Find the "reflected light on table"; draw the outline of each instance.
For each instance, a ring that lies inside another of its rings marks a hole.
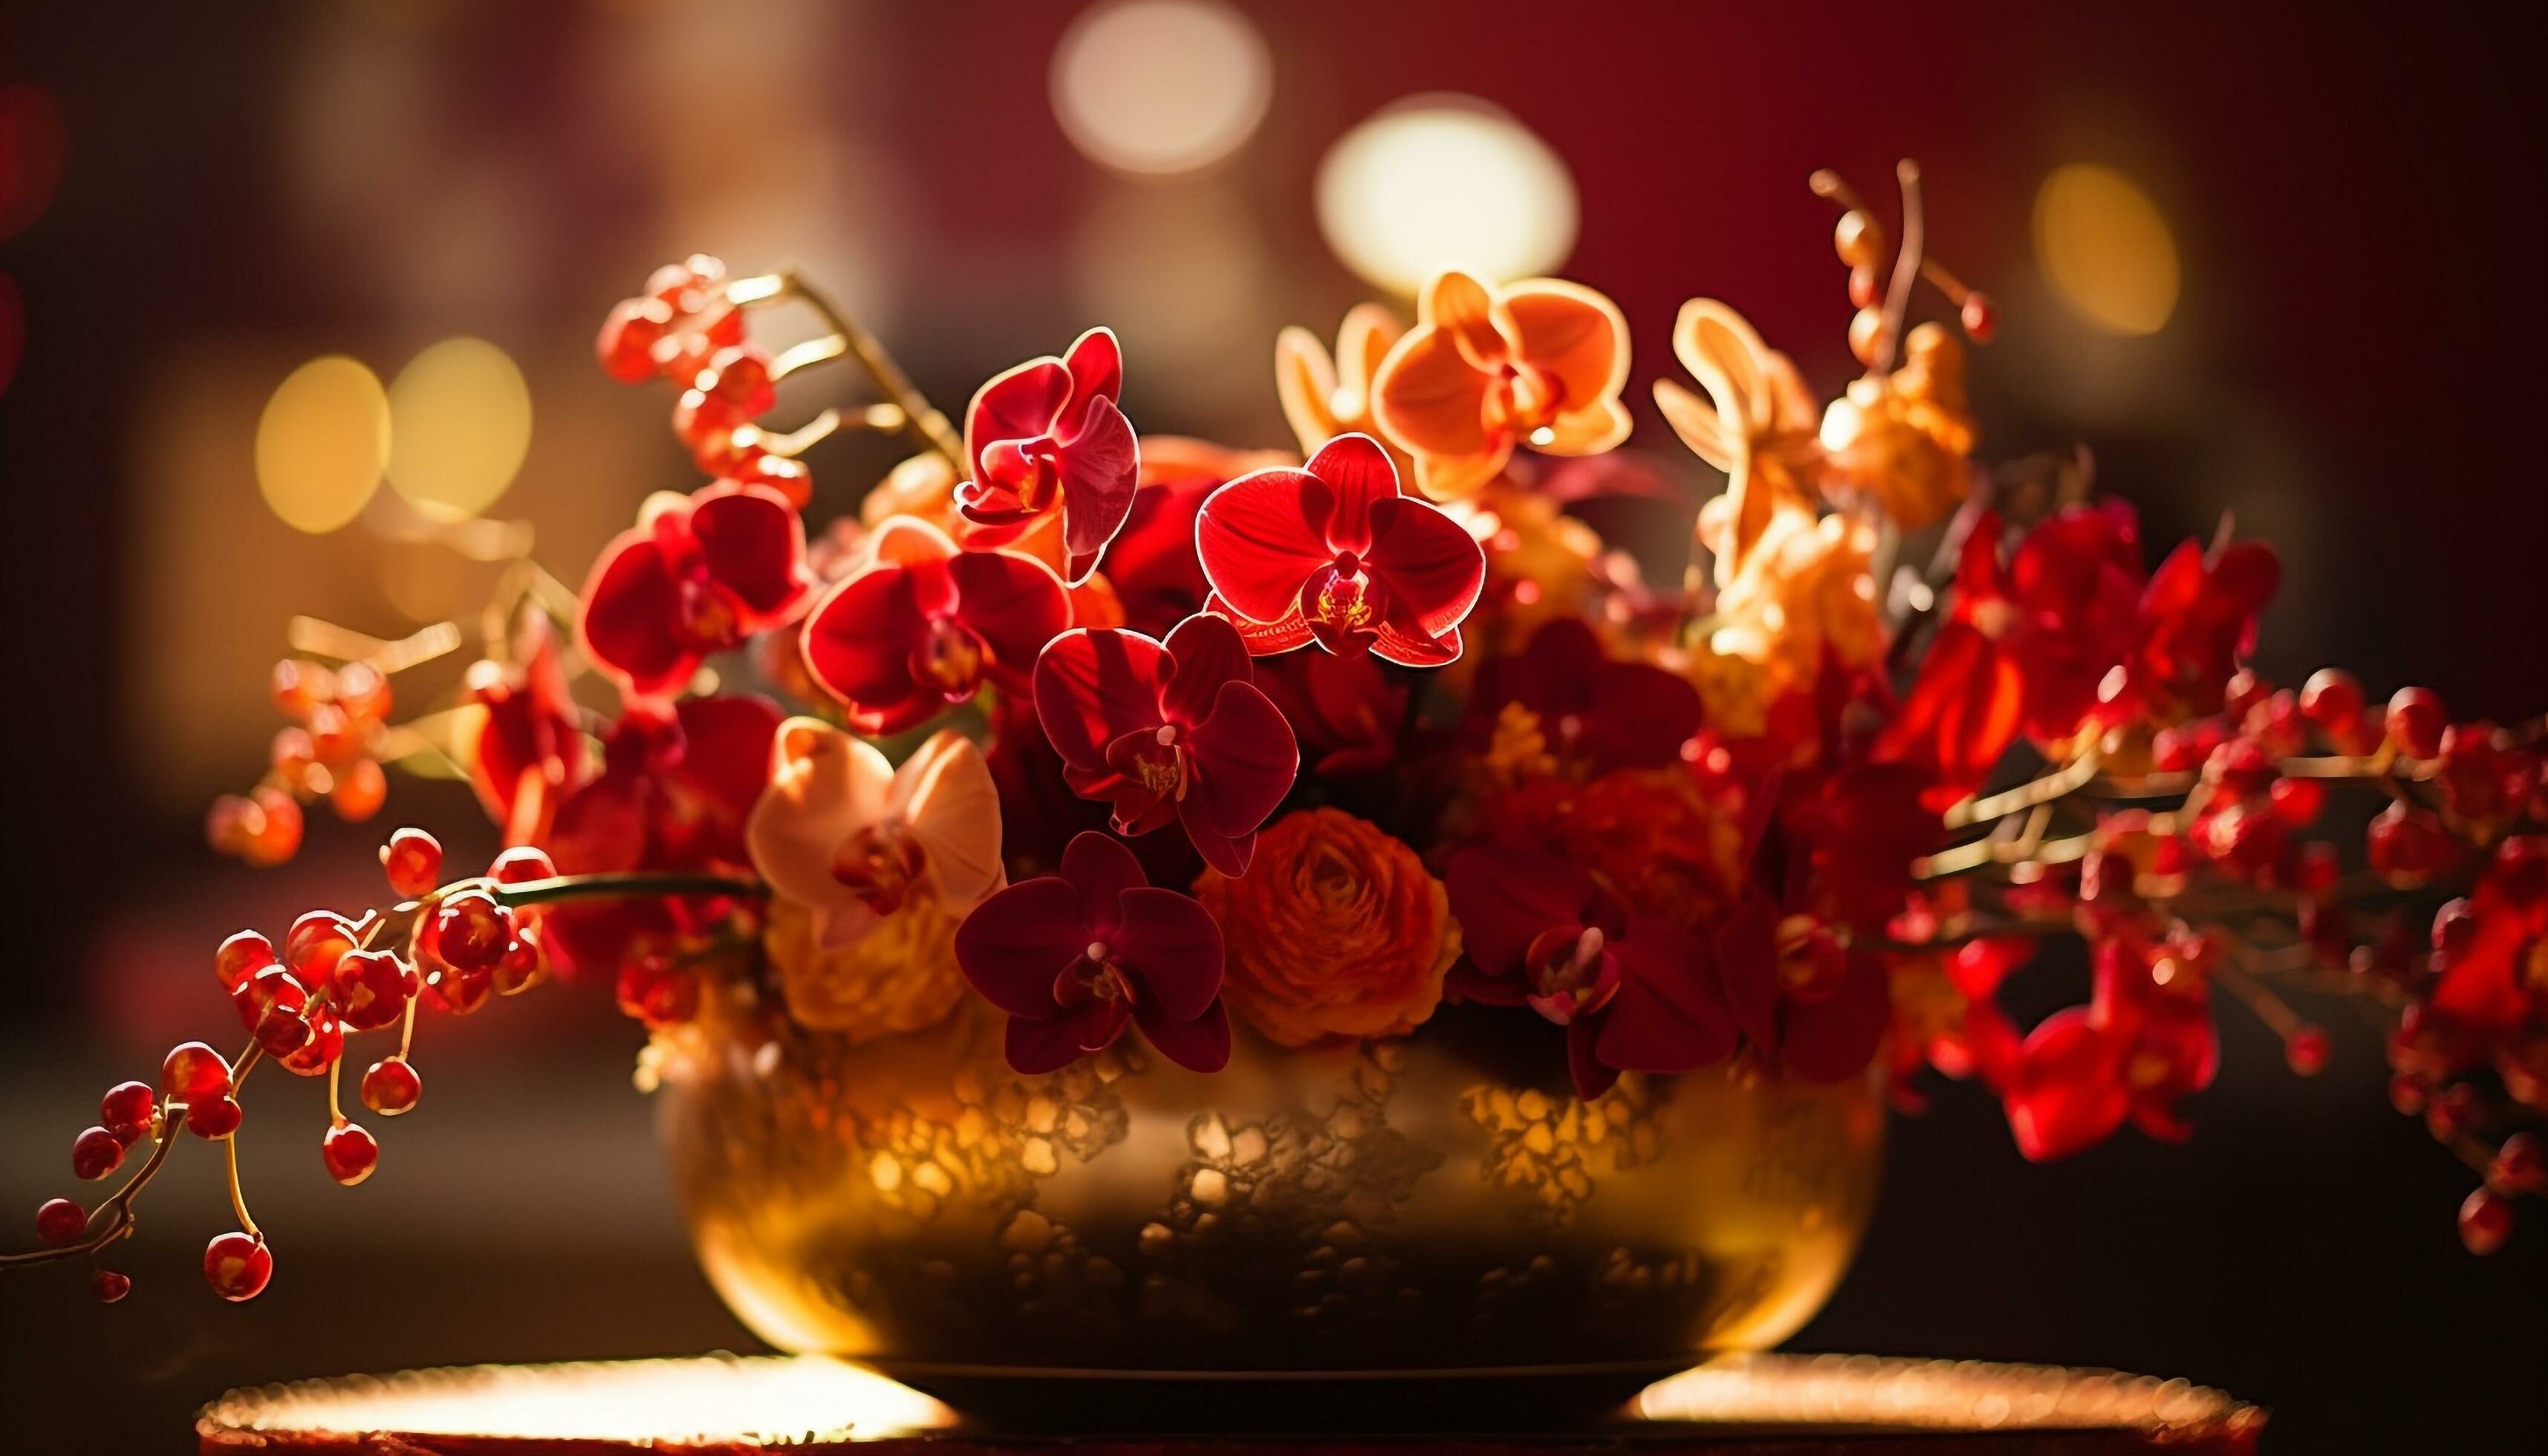
[[[1317,210],[1321,231],[1340,258],[1368,282],[1408,295],[1438,269],[1457,265],[1502,281],[1549,272],[1565,259],[1577,236],[1578,205],[1575,184],[1563,160],[1533,133],[1502,111],[1472,97],[1433,95],[1409,98],[1373,116],[1348,133],[1323,158],[1317,178]]]
[[[259,491],[274,513],[297,530],[317,534],[337,530],[357,517],[381,481],[391,448],[391,417],[388,397],[371,369],[348,357],[333,354],[309,361],[287,377],[270,398],[258,422],[254,451]]]
[[[342,1433],[643,1441],[694,1444],[870,1439],[944,1427],[954,1414],[927,1395],[858,1366],[811,1356],[659,1360],[535,1366],[492,1366],[305,1382],[230,1393],[205,1409],[198,1421],[207,1449],[259,1449],[269,1439]]]
[[[1139,176],[1170,176],[1204,169],[1234,152],[1258,129],[1272,96],[1272,65],[1263,38],[1241,14],[1215,0],[1123,0],[1096,8],[1077,19],[1056,47],[1050,77],[1051,103],[1062,130],[1082,153],[1112,170]]]

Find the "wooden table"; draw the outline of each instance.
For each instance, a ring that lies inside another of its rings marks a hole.
[[[2265,1420],[2263,1410],[2189,1383],[2096,1371],[1858,1357],[1759,1355],[1715,1361],[1650,1386],[1627,1407],[1571,1434],[1143,1434],[1138,1397],[1129,1396],[1120,1433],[1019,1436],[977,1429],[928,1396],[867,1371],[829,1360],[756,1357],[441,1370],[309,1382],[229,1393],[202,1411],[197,1428],[204,1456],[627,1456],[777,1449],[881,1456],[2093,1456],[2163,1449],[2177,1456],[2242,1456],[2253,1452]],[[1317,1388],[1302,1386],[1297,1402],[1316,1403]]]

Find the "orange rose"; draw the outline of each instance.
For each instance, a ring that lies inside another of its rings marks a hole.
[[[1739,806],[1721,801],[1692,774],[1682,769],[1619,770],[1592,780],[1572,796],[1571,812],[1559,822],[1555,836],[1565,854],[1605,881],[1634,911],[1692,928],[1716,923],[1731,908],[1742,878]]]
[[[1402,1035],[1429,1018],[1439,1001],[1445,973],[1462,949],[1443,886],[1425,871],[1411,848],[1357,817],[1324,807],[1293,813],[1261,831],[1249,871],[1236,879],[1207,869],[1195,894],[1221,924],[1228,955],[1224,994],[1231,1006],[1274,1042],[1295,1046],[1329,1038]]]

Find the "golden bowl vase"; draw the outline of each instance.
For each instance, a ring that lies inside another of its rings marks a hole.
[[[1022,1077],[1002,1061],[998,1015],[970,1004],[937,1028],[871,1040],[708,1017],[659,1057],[662,1125],[685,1216],[706,1274],[739,1318],[774,1347],[850,1358],[930,1390],[983,1378],[1098,1376],[1277,1381],[1579,1373],[1650,1379],[1707,1354],[1774,1346],[1819,1310],[1851,1262],[1876,1196],[1885,1113],[1874,1078],[1817,1086],[1726,1066],[1675,1076],[1629,1076],[1589,1104],[1568,1090],[1556,1031],[1510,1011],[1449,1006],[1410,1036],[1323,1048],[1280,1048],[1241,1027],[1227,1069],[1196,1075],[1127,1040],[1054,1074]]]

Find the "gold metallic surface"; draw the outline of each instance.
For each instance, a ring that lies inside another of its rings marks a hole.
[[[863,1043],[712,1016],[662,1049],[662,1124],[692,1236],[708,1275],[735,1313],[775,1347],[856,1358],[895,1371],[1368,1372],[1685,1364],[1700,1353],[1769,1347],[1811,1318],[1845,1271],[1872,1208],[1880,1160],[1882,1104],[1871,1080],[1820,1088],[1716,1070],[1676,1077],[1633,1077],[1589,1106],[1566,1092],[1558,1035],[1511,1013],[1450,1007],[1409,1038],[1324,1050],[1278,1050],[1241,1028],[1231,1065],[1213,1077],[1191,1074],[1127,1042],[1051,1076],[1018,1077],[1000,1060],[998,1016],[973,1003],[939,1028]]]

